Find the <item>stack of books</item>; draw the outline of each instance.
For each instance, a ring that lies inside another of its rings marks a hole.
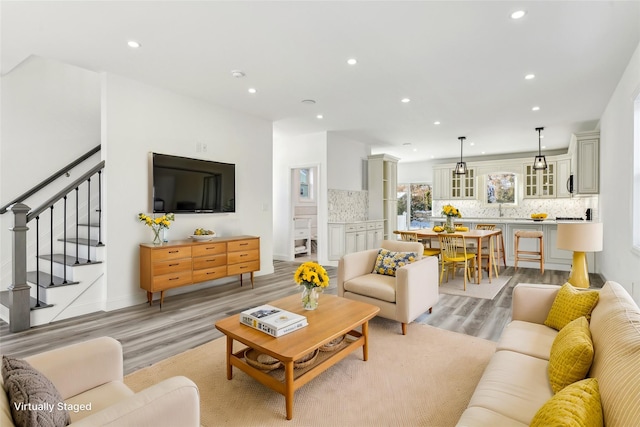
[[[275,337],[281,336],[297,330],[308,325],[307,319],[305,316],[290,312],[268,305],[263,305],[244,311],[240,313],[240,322]]]

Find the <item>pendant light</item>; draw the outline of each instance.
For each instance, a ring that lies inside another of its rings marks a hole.
[[[534,130],[538,131],[539,141],[539,153],[535,158],[533,166],[534,171],[535,170],[546,170],[547,168],[547,164],[545,156],[541,154],[541,138],[540,134],[543,129],[544,131],[544,127],[539,127]]]
[[[460,142],[461,150],[460,162],[456,163],[455,171],[454,173],[458,175],[462,175],[466,174],[467,170],[467,168],[466,164],[463,160],[463,141],[467,138],[465,137],[459,137]]]

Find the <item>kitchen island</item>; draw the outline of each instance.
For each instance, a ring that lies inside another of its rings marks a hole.
[[[475,228],[477,224],[494,224],[503,231],[507,266],[513,266],[515,261],[514,250],[514,235],[516,230],[539,231],[544,232],[544,257],[545,269],[555,270],[570,271],[574,252],[558,249],[556,245],[557,237],[557,223],[568,221],[553,219],[547,219],[539,221],[528,218],[502,217],[464,217],[455,219],[455,223],[461,223],[470,229]],[[535,250],[536,241],[527,239],[520,242],[521,249],[528,250]],[[595,258],[594,253],[587,253],[589,272],[595,272]],[[539,268],[538,263],[519,261],[518,267]],[[446,222],[446,217],[430,217],[434,225]]]

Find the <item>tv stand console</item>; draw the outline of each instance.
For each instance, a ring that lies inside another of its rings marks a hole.
[[[260,270],[260,237],[243,235],[242,236],[220,237],[207,241],[180,240],[167,242],[159,245],[149,244],[140,244],[140,287],[147,291],[148,303],[152,305],[154,292],[160,292],[160,307],[162,306],[165,290],[185,286],[235,275],[240,275],[241,287],[244,273],[250,273],[252,289],[254,285],[254,272]]]

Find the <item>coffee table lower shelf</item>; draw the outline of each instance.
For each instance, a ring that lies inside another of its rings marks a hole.
[[[339,362],[359,348],[363,347],[363,361],[367,360],[366,336],[355,330],[347,332],[347,336],[341,348],[328,352],[320,351],[315,362],[309,366],[301,368],[294,368],[294,361],[282,361],[284,369],[280,368],[269,371],[265,371],[255,368],[247,363],[244,358],[246,347],[239,351],[232,352],[234,338],[227,336],[227,346],[231,346],[228,350],[227,378],[232,380],[232,366],[235,366],[262,384],[283,395],[286,401],[287,420],[292,419],[293,399],[294,392],[330,367]]]

